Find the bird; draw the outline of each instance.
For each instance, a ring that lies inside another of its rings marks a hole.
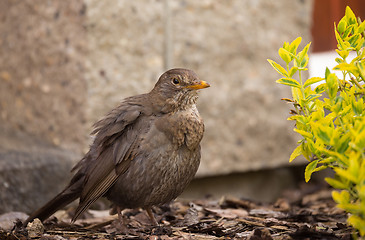
[[[105,197],[113,203],[120,219],[124,209],[144,208],[154,226],[158,224],[152,211],[152,207],[170,202],[179,196],[194,177],[199,167],[201,156],[201,148],[200,144],[204,133],[204,124],[196,106],[199,90],[211,86],[206,81],[200,80],[194,71],[181,68],[175,68],[167,71],[161,75],[153,88],[150,92],[125,98],[117,107],[113,109],[104,117],[93,125],[93,130],[91,134],[94,138],[89,150],[79,162],[71,170],[74,174],[68,185],[57,195],[42,207],[32,213],[24,222],[25,226],[36,218],[44,221],[58,210],[63,208],[75,200],[79,199],[79,204],[72,218],[72,223],[99,198]]]

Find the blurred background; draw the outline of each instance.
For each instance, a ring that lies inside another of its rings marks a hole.
[[[365,2],[361,0],[234,0],[225,1],[209,0],[196,1],[190,0],[115,0],[103,1],[93,0],[67,1],[1,0],[0,8],[0,213],[15,210],[28,212],[43,204],[64,187],[71,177],[70,170],[88,149],[92,124],[114,107],[125,97],[147,92],[152,88],[160,75],[169,68],[180,67],[193,69],[200,77],[211,84],[211,88],[201,92],[198,107],[205,122],[206,130],[202,145],[202,162],[196,178],[184,193],[181,198],[219,197],[223,195],[232,195],[266,202],[273,201],[287,189],[296,188],[303,179],[303,167],[306,162],[302,159],[297,159],[289,165],[288,159],[299,138],[293,131],[293,124],[285,119],[289,116],[290,106],[279,99],[290,96],[290,89],[274,83],[279,76],[267,62],[267,58],[279,61],[277,51],[283,44],[301,36],[303,40],[300,49],[311,40],[310,73],[319,76],[324,75],[325,66],[335,58],[331,55],[336,45],[333,29],[333,22],[338,22],[345,12],[345,6],[349,5],[357,16],[365,20]]]

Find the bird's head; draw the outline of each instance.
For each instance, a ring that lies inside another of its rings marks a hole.
[[[162,99],[168,103],[175,105],[180,108],[184,108],[184,107],[195,103],[197,99],[197,90],[209,87],[211,86],[208,83],[199,79],[195,72],[191,70],[179,68],[175,68],[167,71],[161,75],[159,79],[151,93],[158,94]]]

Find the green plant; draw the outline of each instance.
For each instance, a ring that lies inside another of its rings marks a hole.
[[[327,68],[325,72],[325,78],[313,77],[303,81],[302,72],[307,71],[309,42],[303,50],[297,53],[301,38],[296,39],[290,43],[285,42],[278,52],[284,62],[284,66],[268,59],[272,67],[283,76],[277,82],[291,87],[292,99],[283,99],[293,104],[294,108],[291,112],[292,116],[287,119],[295,121],[294,131],[300,134],[302,138],[290,157],[290,162],[302,154],[309,162],[305,170],[305,180],[309,182],[312,173],[328,168],[334,169],[335,178],[326,178],[327,183],[338,190],[333,191],[332,196],[340,208],[350,213],[348,223],[358,230],[359,236],[365,236],[365,105],[364,100],[365,60],[364,37],[365,23],[355,17],[351,9],[347,6],[345,15],[335,27],[335,33],[338,44],[336,51],[340,57],[335,59],[338,65],[332,69],[340,72],[341,78]],[[350,52],[355,52],[356,57],[349,62],[347,58]],[[312,87],[315,83],[320,84],[316,87]]]

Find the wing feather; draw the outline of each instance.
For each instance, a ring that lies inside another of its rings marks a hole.
[[[93,132],[96,136],[88,156],[89,160],[76,167],[85,173],[84,184],[80,198],[80,202],[72,221],[74,221],[93,203],[98,199],[107,193],[117,180],[120,174],[127,170],[136,153],[138,145],[138,140],[139,132],[133,128],[141,119],[141,106],[137,105],[132,105],[124,103],[94,125],[95,128]]]

